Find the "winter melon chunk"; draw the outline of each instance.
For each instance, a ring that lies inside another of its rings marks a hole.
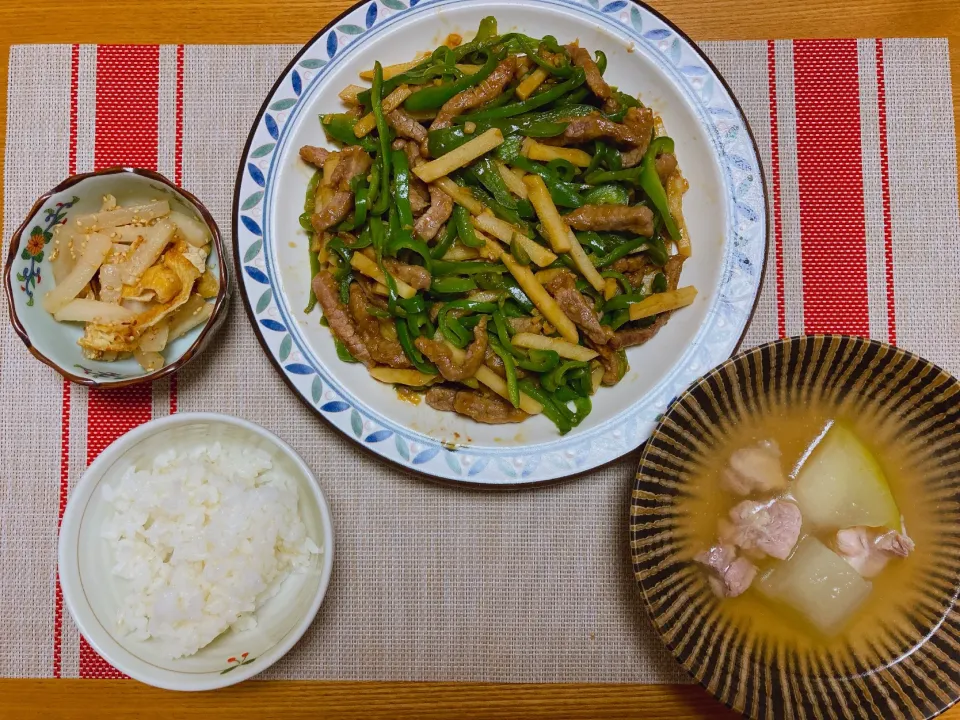
[[[806,524],[815,528],[836,529],[857,526],[900,528],[900,514],[882,469],[876,459],[850,429],[840,424],[833,424],[803,465],[794,484],[793,492]]]
[[[812,535],[808,535],[800,543],[789,559],[779,563],[760,580],[759,590],[772,599],[785,602],[799,611],[826,635],[837,633],[872,591],[872,584],[864,579],[847,562]]]

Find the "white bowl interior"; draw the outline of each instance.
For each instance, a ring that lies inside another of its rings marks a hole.
[[[124,672],[144,682],[174,689],[206,689],[239,681],[265,669],[287,651],[313,620],[327,586],[332,565],[332,529],[326,505],[313,475],[298,456],[267,432],[245,421],[187,414],[171,416],[133,431],[105,451],[84,476],[71,499],[64,520],[60,542],[61,571],[65,601],[87,640],[109,661]],[[217,442],[261,449],[270,455],[275,467],[296,481],[299,491],[299,510],[309,536],[321,549],[308,571],[293,574],[284,581],[278,594],[267,601],[256,614],[258,627],[240,632],[229,630],[193,656],[171,660],[162,640],[139,641],[117,633],[117,614],[129,582],[113,575],[114,550],[101,535],[105,523],[113,511],[102,495],[103,485],[116,485],[128,467],[146,467],[155,455],[174,444],[184,450]],[[229,658],[240,658],[246,653],[247,664],[228,663]]]
[[[86,359],[76,343],[84,333],[83,323],[60,323],[42,308],[42,298],[54,285],[50,261],[52,244],[48,244],[40,268],[40,282],[36,285],[34,304],[29,306],[27,297],[15,281],[13,296],[17,314],[33,345],[39,352],[70,373],[92,377],[102,384],[147,375],[134,358],[108,362]],[[59,203],[69,203],[76,197],[76,201],[66,211],[66,222],[81,215],[100,210],[102,198],[108,194],[114,195],[121,206],[161,199],[169,200],[172,208],[188,214],[205,225],[204,218],[192,202],[168,186],[144,176],[131,173],[116,173],[88,177],[62,192],[51,197],[29,221],[21,239],[21,247],[25,245],[34,226],[46,228],[45,211]],[[193,345],[204,326],[200,325],[171,343],[163,354],[168,365],[178,359]],[[208,266],[217,274],[222,261],[213,243]],[[19,271],[30,262],[19,257],[11,270]]]
[[[343,106],[337,95],[344,86],[357,82],[357,74],[380,60],[384,65],[408,60],[417,50],[431,50],[453,32],[469,37],[483,16],[496,15],[501,33],[516,29],[537,36],[552,34],[562,43],[578,39],[585,48],[604,50],[609,60],[606,79],[626,92],[638,96],[662,116],[667,133],[675,139],[681,169],[691,185],[683,206],[696,254],[684,266],[681,284],[696,286],[700,294],[693,306],[677,313],[652,341],[628,351],[631,370],[618,386],[601,390],[594,398],[593,412],[570,436],[582,434],[620,414],[658,385],[693,341],[720,286],[727,214],[722,176],[713,147],[692,103],[642,48],[616,29],[588,23],[573,8],[534,6],[500,1],[446,5],[425,15],[404,19],[381,31],[375,42],[351,44],[319,85],[304,91],[310,93],[302,112],[290,119],[276,162],[279,168],[265,220],[273,240],[269,247],[282,292],[277,294],[315,359],[359,405],[366,406],[396,424],[444,442],[485,447],[527,446],[558,441],[557,429],[544,417],[535,417],[517,426],[486,426],[450,413],[436,412],[424,403],[414,405],[399,398],[393,387],[372,380],[362,365],[339,362],[330,331],[319,324],[319,313],[305,315],[310,280],[306,236],[298,222],[312,168],[298,158],[298,148],[305,144],[329,146],[317,118],[318,113],[342,111]]]

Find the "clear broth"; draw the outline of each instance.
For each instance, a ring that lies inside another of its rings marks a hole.
[[[916,549],[908,558],[891,560],[879,575],[871,579],[873,588],[867,599],[836,635],[826,637],[802,615],[785,604],[764,597],[755,586],[739,597],[721,600],[719,611],[730,619],[772,641],[781,642],[800,651],[818,649],[843,649],[864,652],[879,627],[905,624],[905,612],[919,602],[925,567],[931,567],[935,528],[931,508],[925,505],[920,491],[922,474],[894,420],[871,413],[853,413],[824,401],[812,399],[806,407],[776,404],[757,415],[729,427],[726,438],[701,455],[693,481],[697,490],[696,496],[686,498],[683,529],[689,538],[690,556],[714,544],[717,536],[717,520],[742,499],[720,488],[720,476],[734,450],[772,438],[781,446],[783,470],[791,476],[805,452],[829,421],[845,422],[875,455],[881,464],[910,536],[916,542]],[[775,560],[767,560],[768,565],[759,562],[760,573]]]

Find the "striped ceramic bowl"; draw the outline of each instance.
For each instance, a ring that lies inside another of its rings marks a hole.
[[[706,375],[672,403],[643,452],[631,499],[630,534],[634,573],[655,628],[682,666],[713,695],[733,709],[753,718],[932,718],[960,699],[960,620],[956,603],[960,580],[960,382],[930,362],[897,348],[866,339],[834,335],[801,337],[778,341],[741,353]],[[775,398],[794,406],[820,398],[845,406],[854,413],[878,409],[886,416],[894,415],[915,468],[911,501],[927,509],[923,532],[927,551],[915,553],[917,565],[894,618],[872,625],[866,637],[805,647],[761,633],[757,615],[723,612],[691,558],[686,498],[705,491],[693,481],[698,462],[733,426]]]

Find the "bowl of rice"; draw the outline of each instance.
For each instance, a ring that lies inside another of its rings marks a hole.
[[[333,532],[328,506],[312,471],[286,443],[254,423],[216,413],[182,413],[151,421],[124,435],[100,454],[75,487],[64,515],[59,542],[59,573],[65,604],[83,636],[99,654],[121,672],[150,685],[173,690],[208,690],[238,683],[268,668],[291,649],[314,620],[329,584],[333,559]]]

